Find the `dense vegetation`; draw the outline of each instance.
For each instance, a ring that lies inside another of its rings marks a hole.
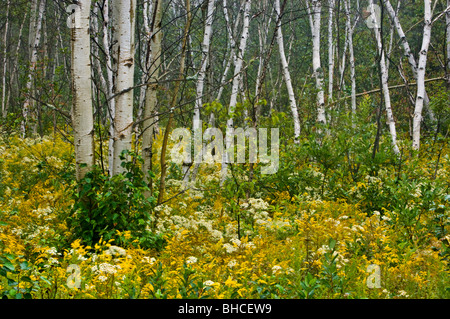
[[[421,124],[420,148],[413,146],[413,127],[416,93],[416,82],[386,11],[382,12],[381,38],[388,54],[390,93],[397,132],[397,154],[387,125],[377,44],[372,30],[365,25],[359,1],[322,1],[322,75],[329,84],[327,71],[326,21],[330,14],[325,4],[332,3],[335,7],[332,27],[336,56],[333,93],[326,92],[326,122],[318,121],[316,71],[311,71],[312,45],[307,4],[315,1],[282,1],[282,24],[301,130],[297,137],[289,92],[285,86],[276,36],[278,18],[273,12],[274,1],[261,0],[250,5],[250,28],[237,101],[230,112],[233,76],[224,72],[228,61],[233,66],[227,17],[231,22],[235,39],[241,39],[243,4],[251,1],[228,1],[229,18],[223,14],[225,2],[217,0],[201,111],[202,129],[214,126],[225,131],[231,118],[235,127],[279,128],[279,168],[275,174],[261,174],[262,162],[229,164],[227,177],[222,180],[221,163],[202,163],[196,168],[176,162],[169,151],[177,143],[164,134],[178,127],[192,127],[202,59],[202,42],[208,1],[163,1],[160,77],[156,86],[146,85],[153,67],[146,64],[152,37],[145,31],[154,21],[147,6],[158,1],[138,1],[136,15],[136,66],[132,91],[130,146],[114,160],[120,162],[121,171],[112,173],[110,149],[115,136],[111,132],[111,101],[123,94],[110,89],[108,51],[114,47],[112,32],[104,13],[106,1],[92,1],[91,28],[93,139],[94,150],[93,165],[76,162],[78,145],[71,106],[76,104],[70,67],[70,29],[65,27],[67,1],[48,1],[43,14],[42,41],[36,65],[32,65],[25,39],[32,27],[29,16],[38,17],[38,0],[20,2],[0,1],[8,10],[0,16],[5,32],[2,57],[4,104],[0,121],[0,297],[12,299],[67,298],[373,298],[450,298],[450,81],[445,50],[447,38],[445,16],[437,16],[446,9],[444,1],[437,1],[426,69],[428,102]],[[422,3],[403,1],[399,15],[413,53],[418,58],[422,42],[424,9]],[[353,37],[356,91],[352,91],[346,25],[346,18],[355,22]],[[143,118],[150,87],[155,88],[154,123],[147,127]],[[153,133],[148,158],[142,137],[150,126]],[[356,109],[351,107],[351,97],[357,93]],[[199,172],[186,180],[186,170]],[[150,158],[150,171],[142,169]],[[343,3],[348,3],[350,11],[346,14]],[[23,113],[28,100],[29,114]],[[186,12],[185,3],[193,7]]]

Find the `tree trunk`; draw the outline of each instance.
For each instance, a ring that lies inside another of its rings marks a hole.
[[[306,2],[310,23],[312,38],[312,56],[313,72],[315,79],[316,83],[317,97],[317,121],[320,123],[326,124],[325,107],[324,99],[323,78],[323,70],[321,66],[320,51],[320,39],[321,19],[321,15],[322,5],[321,0],[307,0]]]
[[[8,0],[7,5],[6,18],[4,34],[4,40],[3,61],[2,66],[3,66],[2,87],[2,96],[1,113],[3,117],[6,117],[6,86],[7,64],[7,39],[9,27],[9,18],[10,4],[10,0]]]
[[[187,20],[185,25],[182,43],[181,52],[179,74],[175,84],[174,90],[170,106],[170,114],[166,128],[164,134],[163,142],[161,150],[161,155],[160,162],[161,172],[159,190],[158,198],[157,203],[159,205],[163,202],[165,193],[165,183],[167,168],[166,157],[167,145],[172,123],[174,116],[174,111],[176,104],[178,96],[179,89],[184,76],[185,70],[186,55],[189,32],[192,20],[192,16],[190,4],[190,0],[186,0],[186,6]]]
[[[335,7],[335,0],[329,0],[328,33],[328,97],[329,101],[333,101],[333,83],[334,73],[335,59],[334,60],[335,48],[333,38],[333,15]]]
[[[419,59],[417,73],[417,91],[414,115],[413,124],[413,148],[417,150],[420,148],[420,131],[422,119],[422,111],[424,102],[425,92],[425,75],[427,58],[428,48],[431,40],[432,16],[431,4],[431,0],[424,0],[424,27],[422,43]]]
[[[133,105],[134,90],[129,88],[132,88],[134,84],[134,72],[135,64],[134,60],[135,46],[134,36],[135,34],[135,24],[136,0],[118,0],[114,3],[118,10],[115,12],[119,15],[114,17],[114,30],[117,34],[118,43],[117,48],[118,56],[116,89],[119,94],[116,98],[114,125],[114,146],[113,175],[123,173],[124,169],[121,165],[120,154],[126,150],[131,150],[132,144]]]
[[[293,118],[294,126],[294,136],[297,144],[300,136],[300,124],[297,106],[294,92],[288,65],[285,54],[283,37],[281,23],[281,18],[282,12],[280,8],[280,0],[275,0],[275,7],[277,18],[277,40],[279,48],[280,57],[281,63],[283,69],[283,73],[287,88],[289,98],[290,106]],[[287,2],[285,0],[284,4]]]
[[[347,36],[349,55],[351,86],[351,109],[353,114],[357,113],[356,112],[356,87],[355,66],[355,62],[353,42],[353,33],[359,19],[359,16],[357,16],[352,26],[350,7],[350,0],[344,0],[344,8],[346,16],[346,22],[347,26],[346,28],[348,32]]]
[[[393,148],[395,155],[400,153],[399,149],[397,145],[397,136],[396,131],[395,122],[392,110],[391,105],[390,95],[388,83],[388,71],[386,67],[385,55],[385,51],[383,47],[380,29],[381,26],[375,25],[373,29],[376,37],[379,59],[379,64],[381,76],[382,92],[385,105],[386,114],[387,118],[387,123],[391,136]],[[371,2],[370,8],[372,16],[375,16],[375,12],[373,2]],[[375,24],[378,22],[374,18]]]
[[[238,50],[237,54],[235,56],[234,67],[234,75],[232,85],[232,89],[231,93],[229,109],[228,110],[229,118],[227,121],[227,128],[230,132],[233,128],[233,119],[236,106],[237,102],[237,98],[239,93],[239,87],[241,78],[241,74],[243,63],[243,59],[245,54],[249,32],[249,31],[251,0],[245,0],[242,32],[241,39]],[[227,173],[227,165],[229,162],[227,149],[230,147],[231,143],[230,137],[228,133],[225,139],[225,143],[226,147],[223,153],[223,157],[221,175],[221,182],[223,183],[226,177]]]
[[[398,37],[400,38],[400,42],[404,52],[404,56],[406,56],[415,80],[417,80],[417,63],[414,55],[411,50],[405,34],[399,20],[397,12],[393,8],[389,0],[383,0],[383,1],[392,23],[396,29]],[[430,118],[433,122],[436,119],[433,112],[429,106],[429,99],[427,94],[425,91],[424,102],[426,107]],[[399,0],[398,9],[400,6],[400,0]]]
[[[446,41],[447,61],[446,66],[447,64],[447,87],[450,91],[450,9],[446,14]],[[450,7],[450,0],[447,0],[447,8]]]
[[[143,171],[146,182],[152,187],[152,182],[148,172],[152,170],[152,145],[155,132],[154,128],[155,118],[153,117],[156,109],[157,101],[157,82],[159,77],[159,73],[161,61],[161,45],[162,33],[161,28],[162,6],[162,0],[153,0],[154,17],[152,22],[151,35],[148,53],[148,79],[149,83],[146,88],[144,111],[143,115],[144,119],[143,123],[142,142]]]
[[[21,124],[21,135],[23,139],[26,134],[26,130],[27,126],[29,111],[33,104],[32,99],[32,93],[33,79],[36,68],[38,55],[38,49],[40,41],[41,33],[42,22],[44,14],[45,4],[46,6],[46,0],[41,0],[38,12],[37,13],[37,19],[36,24],[33,24],[34,28],[33,35],[34,33],[34,38],[32,41],[30,59],[30,67],[28,73],[28,80],[26,86],[26,98],[22,108],[22,114],[23,118]]]
[[[74,133],[74,138],[76,165],[76,176],[77,180],[81,180],[94,164],[94,132],[92,102],[91,71],[89,23],[91,0],[83,0],[78,2],[79,8],[79,14],[76,15],[79,20],[72,29],[72,78],[73,94],[72,117],[72,122]]]

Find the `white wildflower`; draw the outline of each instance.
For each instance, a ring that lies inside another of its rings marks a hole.
[[[198,259],[196,257],[192,256],[191,256],[187,258],[186,261],[187,264],[191,264],[196,263]]]

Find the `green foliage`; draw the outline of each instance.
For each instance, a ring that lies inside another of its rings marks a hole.
[[[107,241],[113,238],[117,244],[137,244],[143,247],[161,249],[164,242],[162,236],[156,235],[151,232],[153,218],[152,213],[156,203],[154,196],[146,197],[150,190],[144,180],[144,176],[138,164],[142,163],[142,159],[132,152],[125,151],[121,156],[122,166],[126,170],[124,174],[119,174],[112,177],[105,175],[99,167],[94,167],[78,184],[78,191],[74,193],[75,204],[67,220],[69,228],[72,230],[74,239],[81,238],[86,244],[91,245],[97,242],[102,238]],[[131,237],[124,235],[126,231],[131,231]],[[132,160],[126,161],[126,155],[130,156]]]

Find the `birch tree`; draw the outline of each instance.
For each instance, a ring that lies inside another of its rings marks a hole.
[[[313,73],[315,78],[317,94],[317,121],[320,123],[326,124],[325,107],[324,99],[323,78],[323,70],[321,66],[320,49],[321,16],[322,6],[321,0],[306,0],[306,5],[310,23],[312,38],[312,57]]]
[[[285,53],[284,47],[284,43],[281,25],[281,18],[282,12],[280,8],[280,0],[275,0],[275,9],[277,17],[277,40],[279,49],[281,66],[282,64],[283,73],[288,93],[290,106],[293,118],[294,126],[294,131],[295,141],[297,142],[300,135],[300,124],[297,106],[293,87],[289,70],[289,68]],[[284,5],[287,3],[284,1]]]
[[[209,55],[210,43],[212,32],[212,28],[213,16],[215,8],[215,0],[208,0],[207,14],[205,24],[203,40],[201,47],[202,54],[201,63],[200,69],[198,73],[198,78],[196,88],[196,93],[195,106],[193,120],[194,126],[192,127],[197,130],[200,123],[200,113],[202,106],[204,85],[206,72],[206,69],[208,65],[208,59]]]
[[[374,24],[372,29],[374,31],[377,44],[377,49],[378,53],[379,63],[382,91],[385,106],[387,121],[391,137],[393,149],[395,154],[399,154],[400,152],[397,143],[397,136],[395,122],[391,106],[391,102],[388,81],[388,71],[386,67],[386,63],[385,52],[382,41],[380,30],[381,26],[377,24],[379,23],[376,18],[373,19]],[[370,12],[373,17],[376,17],[373,0],[372,0],[370,4]]]
[[[393,25],[400,40],[400,44],[403,49],[404,56],[406,57],[411,69],[414,79],[417,80],[418,73],[417,68],[417,63],[413,53],[412,52],[408,41],[406,36],[400,23],[399,18],[397,13],[401,3],[401,0],[398,0],[398,6],[397,11],[393,8],[389,0],[383,0],[384,5],[387,11],[391,21]],[[431,119],[434,120],[434,115],[431,109],[428,107],[429,103],[429,99],[427,94],[425,91],[424,102],[427,107],[428,113]]]
[[[354,30],[359,20],[359,16],[358,15],[352,25],[350,9],[350,0],[344,0],[344,9],[346,17],[347,42],[347,46],[349,51],[350,75],[351,81],[351,109],[353,114],[357,113],[356,112],[356,83],[355,66],[355,62],[353,42],[353,36]]]
[[[244,7],[242,32],[238,50],[235,56],[234,67],[234,75],[232,85],[232,89],[231,93],[229,106],[228,110],[229,118],[227,121],[227,128],[230,133],[233,129],[233,120],[235,109],[236,109],[237,99],[239,92],[239,87],[241,79],[241,73],[243,65],[243,60],[246,49],[249,31],[251,0],[245,0]],[[223,154],[222,169],[222,182],[225,180],[227,172],[227,163],[229,163],[228,152],[224,150]],[[231,134],[227,134],[225,141],[227,151],[231,144]]]
[[[38,48],[40,43],[41,35],[42,22],[44,14],[45,4],[46,6],[46,0],[41,0],[38,11],[36,12],[37,18],[36,23],[32,25],[32,32],[29,34],[33,34],[32,40],[30,42],[30,66],[28,72],[28,78],[26,86],[26,90],[27,94],[25,101],[22,108],[22,114],[23,118],[21,124],[21,134],[23,138],[25,137],[28,120],[29,111],[32,104],[32,96],[33,76],[36,69],[37,62],[38,58]],[[35,8],[36,0],[32,4],[32,10]]]
[[[6,17],[3,42],[4,46],[3,55],[3,60],[2,67],[3,65],[2,86],[2,98],[1,107],[2,117],[6,117],[6,86],[7,64],[7,41],[9,26],[9,20],[10,4],[10,0],[8,0],[7,4]]]
[[[334,57],[335,55],[335,48],[333,38],[333,18],[335,6],[335,0],[329,0],[328,6],[329,4],[328,27],[328,99],[331,100],[333,99],[333,84],[335,61]]]
[[[148,53],[148,79],[149,83],[146,88],[144,111],[143,118],[144,116],[142,137],[143,171],[147,183],[151,183],[150,177],[148,172],[152,169],[152,146],[154,135],[155,119],[153,116],[156,109],[157,101],[157,90],[160,66],[161,62],[161,46],[162,32],[161,28],[162,8],[162,0],[153,0],[153,8],[154,16],[150,30],[150,36]]]
[[[118,42],[117,47],[118,56],[117,65],[116,87],[117,93],[115,105],[114,124],[114,148],[113,152],[114,156],[113,165],[113,176],[121,173],[125,170],[121,165],[120,154],[126,150],[131,150],[132,142],[133,106],[133,98],[134,72],[135,64],[134,60],[135,46],[134,35],[135,37],[135,22],[136,0],[116,0],[113,5],[118,7],[114,12],[118,15],[114,17],[114,30],[117,34]]]
[[[418,65],[417,72],[417,91],[413,123],[413,148],[418,150],[420,147],[420,131],[422,119],[422,111],[424,102],[425,92],[425,75],[427,59],[428,48],[430,43],[431,38],[432,20],[431,22],[432,17],[431,0],[424,0],[424,28],[423,35],[422,44],[420,52]]]
[[[81,180],[94,164],[94,132],[92,102],[91,77],[90,44],[89,23],[91,0],[83,0],[78,2],[79,12],[74,17],[79,20],[72,25],[72,82],[73,93],[72,116],[72,122],[74,134],[75,155],[76,165],[76,174],[77,180]]]

